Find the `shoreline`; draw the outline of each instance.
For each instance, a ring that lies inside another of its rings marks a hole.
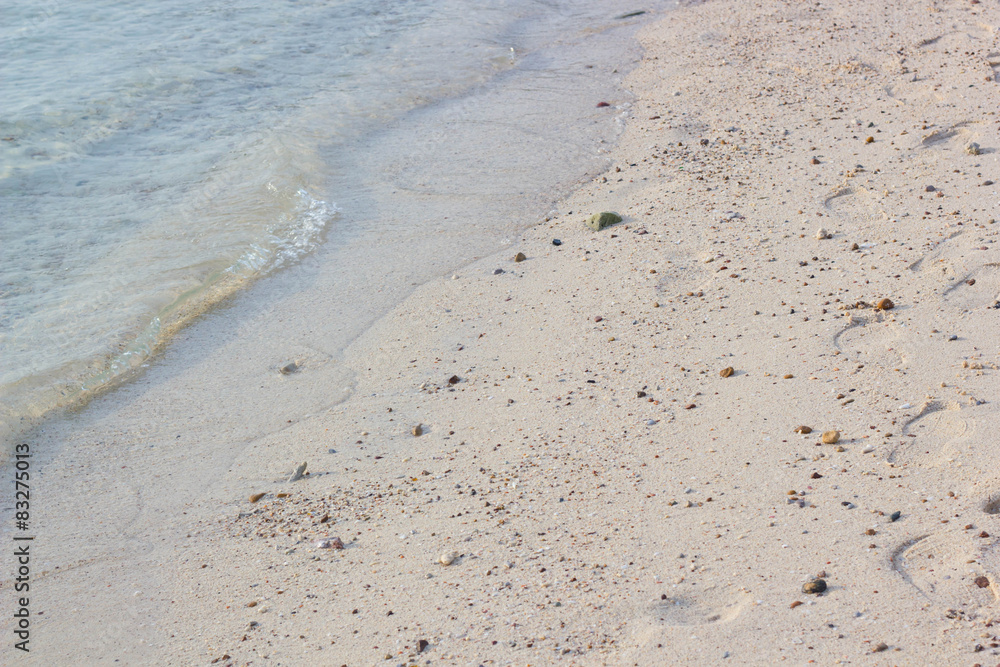
[[[66,444],[46,469],[39,517],[75,554],[39,579],[39,653],[177,664],[654,664],[859,662],[877,665],[995,661],[1000,584],[996,425],[1000,276],[995,216],[997,164],[997,10],[991,6],[798,5],[762,0],[747,8],[714,1],[680,8],[640,33],[645,59],[626,79],[636,99],[610,169],[565,199],[549,222],[528,229],[508,248],[420,286],[335,354],[303,337],[285,343],[240,390],[239,402],[265,401],[269,410],[244,421],[230,400],[235,375],[216,360],[256,340],[216,340],[207,326],[182,331],[183,344],[206,358],[162,357],[182,372],[131,388],[127,404],[45,434]],[[620,212],[623,223],[592,233],[583,220],[602,209]],[[317,301],[293,299],[270,317],[314,312]],[[301,371],[287,376],[267,372],[292,354],[303,360]],[[157,423],[165,404],[195,421]],[[174,433],[197,448],[158,449]],[[819,596],[802,589],[819,576],[828,588]],[[309,462],[305,479],[285,481],[299,463]],[[316,547],[326,537],[341,537],[343,550]],[[819,434],[834,429],[840,440],[824,445]],[[316,324],[337,327],[335,311]]]

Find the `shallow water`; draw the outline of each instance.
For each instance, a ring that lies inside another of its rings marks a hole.
[[[0,29],[0,357],[0,436],[57,406],[74,404],[142,363],[185,321],[252,281],[296,262],[325,242],[335,246],[368,235],[372,261],[390,268],[401,261],[398,239],[415,231],[413,250],[427,231],[454,239],[454,260],[483,249],[474,239],[483,232],[501,237],[531,224],[558,192],[602,167],[602,147],[615,136],[623,105],[597,109],[595,102],[615,92],[614,64],[636,46],[619,33],[643,18],[616,19],[624,10],[619,3],[507,0],[474,7],[457,1],[307,1],[271,3],[171,0],[159,3],[62,2],[10,8]]]

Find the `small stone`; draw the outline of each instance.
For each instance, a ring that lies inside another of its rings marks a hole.
[[[594,319],[595,322],[599,322],[603,321],[603,317],[601,316],[595,316]]]
[[[839,445],[838,444],[835,448],[835,451],[841,453],[846,451],[846,450],[843,446]]]
[[[991,585],[989,579],[985,576],[978,576],[973,582],[980,588],[987,588]]]
[[[827,584],[825,580],[821,578],[816,578],[803,585],[802,590],[804,593],[809,594],[818,595],[827,590]]]
[[[823,240],[832,238],[833,235],[824,228],[820,228],[815,235],[816,240]]]
[[[637,398],[643,398],[647,396],[646,392],[641,390],[640,390],[638,391],[637,392]]]
[[[855,242],[850,246],[850,250],[855,251],[859,250],[859,245]]]
[[[251,495],[250,494],[249,501],[252,503],[256,503],[267,494],[262,492],[263,493],[255,493]]]
[[[599,231],[605,228],[621,222],[622,220],[621,216],[615,213],[605,211],[591,216],[586,223],[589,228],[595,231]]]
[[[439,557],[438,562],[444,566],[448,566],[454,563],[457,558],[457,554],[454,552],[445,552]]]
[[[821,437],[821,441],[825,444],[836,444],[839,440],[841,436],[840,432],[835,430],[831,430],[823,433]]]
[[[877,532],[874,528],[870,528],[866,530],[865,534],[869,536],[872,536],[877,534]]]
[[[793,379],[795,375],[791,374],[785,374],[783,377],[783,379]]]
[[[493,271],[493,275],[500,275],[504,273],[504,270],[500,268],[498,268]]]
[[[814,430],[808,426],[803,425],[795,428],[794,432],[801,434],[809,434]]]
[[[872,650],[873,653],[877,653],[885,651],[889,648],[887,644],[883,643],[878,643]]]
[[[291,361],[286,363],[278,368],[280,374],[287,375],[293,373],[297,371],[299,367],[295,361]]]
[[[986,531],[982,531],[978,536],[981,538],[987,538],[991,536],[986,532]]]
[[[287,481],[290,482],[294,482],[302,478],[306,470],[307,466],[307,462],[301,463],[290,476]]]
[[[954,334],[950,335],[949,335],[947,339],[949,341],[953,341],[958,340],[958,336]]]
[[[523,252],[518,252],[514,257],[514,262],[522,262],[526,260],[527,259]]]
[[[981,151],[979,144],[975,142],[971,142],[965,146],[965,152],[970,155],[979,155]]]
[[[417,652],[420,653],[424,651],[429,645],[428,641],[424,639],[420,639],[417,643]]]
[[[421,436],[423,433],[423,429],[421,424],[416,424],[411,430],[412,435],[415,436]]]
[[[901,516],[901,512],[899,511],[894,511],[890,516],[890,522],[894,522],[898,520]]]
[[[866,138],[865,143],[868,144],[872,143],[875,141],[874,137],[870,136]]]
[[[889,310],[894,308],[894,303],[890,299],[886,298],[881,298],[876,304],[875,309],[880,311]]]
[[[692,403],[690,404],[685,405],[684,409],[688,410],[693,409],[696,407],[696,404]]]
[[[815,472],[811,474],[811,479],[819,479],[823,477],[820,473],[816,472]]]
[[[246,606],[252,608],[257,606],[258,602],[256,601],[249,601]]]
[[[804,604],[800,601],[795,601],[790,604],[790,608],[793,609]]]
[[[331,549],[340,550],[344,549],[344,545],[342,541],[338,536],[333,538],[327,538],[321,539],[316,542],[316,548],[323,549]]]
[[[730,366],[723,369],[719,373],[721,377],[726,378],[730,377],[735,373],[734,368]]]
[[[552,243],[554,246],[560,246],[562,243],[563,242],[559,239],[554,239],[553,238]]]
[[[815,165],[820,164],[820,162],[817,158],[813,157],[811,160],[811,164]]]
[[[459,376],[455,375],[452,375],[448,380],[448,384],[452,385],[456,384],[461,381],[460,380]]]
[[[937,189],[932,185],[928,185],[924,187],[925,192],[933,192]]]
[[[653,308],[659,308],[660,306],[659,302],[654,302],[653,304]]]

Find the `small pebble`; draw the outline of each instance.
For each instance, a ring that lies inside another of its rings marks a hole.
[[[522,262],[526,260],[527,259],[523,252],[518,252],[514,257],[514,262]]]
[[[290,476],[287,481],[289,482],[293,482],[301,479],[305,472],[307,467],[307,463],[305,462],[300,464]]]
[[[457,554],[454,552],[444,552],[438,559],[439,563],[445,566],[448,566],[454,563],[457,558]]]
[[[883,298],[876,303],[875,309],[880,311],[889,310],[894,308],[894,304],[891,300],[887,298]]]
[[[423,433],[423,429],[421,424],[416,424],[411,430],[412,435],[415,436],[421,436]]]
[[[344,549],[344,545],[342,541],[338,536],[333,538],[327,538],[321,539],[316,542],[316,548],[325,549],[331,549],[340,550]]]
[[[817,578],[810,581],[803,585],[802,590],[804,593],[817,595],[823,593],[828,588],[825,580],[821,578]]]
[[[563,242],[559,239],[554,239],[553,238],[552,243],[554,246],[560,246],[562,243]]]
[[[975,142],[971,142],[965,146],[965,152],[970,155],[979,155],[981,151],[979,144]]]
[[[873,653],[876,653],[885,651],[888,649],[888,645],[884,643],[878,643],[872,650]]]
[[[727,378],[733,375],[735,371],[733,367],[726,367],[720,371],[720,377]]]
[[[890,522],[894,522],[898,520],[901,516],[901,512],[899,511],[894,511],[890,516]]]
[[[495,275],[499,275],[504,273],[503,269],[498,268],[493,271],[494,276]]]
[[[928,185],[924,187],[925,192],[933,192],[937,189],[932,185]]]
[[[874,137],[870,136],[866,138],[865,143],[868,144],[872,143],[875,141]]]
[[[814,430],[808,426],[803,425],[795,428],[794,432],[801,434],[809,434]]]
[[[839,440],[841,436],[840,432],[835,430],[831,430],[823,433],[821,437],[821,441],[825,444],[836,444]]]
[[[256,494],[252,494],[249,498],[250,503],[255,503],[257,502],[267,494],[265,493],[254,493]]]
[[[947,339],[949,341],[953,341],[958,340],[958,336],[954,334],[950,335],[949,335]]]
[[[985,576],[978,576],[973,582],[980,588],[988,588],[990,584],[989,579]]]
[[[821,228],[816,231],[815,238],[818,240],[830,239],[833,235],[824,228]]]
[[[795,608],[804,604],[800,601],[795,601],[791,603],[790,608],[794,609]]]
[[[299,367],[296,362],[292,361],[285,364],[279,367],[279,373],[285,375],[293,373],[297,371]]]

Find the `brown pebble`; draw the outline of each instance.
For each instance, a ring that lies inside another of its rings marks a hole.
[[[787,490],[787,495],[797,495],[797,491],[793,490],[789,490],[788,492]]]
[[[638,391],[637,392],[637,398],[643,398],[647,396],[646,392],[644,391],[640,390]]]
[[[418,424],[412,428],[411,432],[413,436],[421,436],[423,433],[422,425]]]
[[[514,262],[522,262],[526,260],[526,256],[522,252],[518,252],[514,257]]]
[[[595,316],[594,321],[597,322],[601,322],[603,319],[603,317],[601,316]]]
[[[987,538],[991,536],[986,532],[986,531],[982,531],[979,535],[980,538]]]
[[[803,425],[795,428],[794,432],[801,434],[809,434],[814,430],[808,426]]]
[[[452,375],[448,380],[448,384],[452,385],[457,383],[460,382],[460,378],[456,375]]]
[[[870,136],[866,138],[865,143],[868,144],[872,143],[875,141],[874,137]]]
[[[876,534],[877,532],[874,528],[870,528],[866,530],[865,534],[871,536]]]
[[[785,374],[783,377],[783,379],[792,379],[794,376],[791,374]]]
[[[726,367],[719,372],[720,376],[724,378],[728,378],[734,374],[734,367]]]
[[[876,653],[885,651],[889,648],[887,644],[883,643],[878,643],[872,650],[873,653]]]
[[[804,593],[817,595],[822,593],[827,590],[827,585],[824,579],[818,578],[810,581],[803,585],[802,590]]]
[[[794,609],[795,608],[804,604],[800,601],[795,601],[791,603],[790,608]]]
[[[688,410],[692,409],[696,407],[696,404],[692,403],[687,405],[686,405],[684,409]]]
[[[875,309],[880,311],[889,310],[894,308],[894,304],[891,300],[887,298],[883,298],[876,303]]]
[[[821,437],[821,441],[825,444],[836,444],[839,440],[841,436],[840,432],[835,430],[831,430],[823,433]]]
[[[968,286],[972,286],[975,285],[976,281],[974,278],[971,278],[965,281]]]
[[[278,493],[276,494],[276,498],[286,498],[290,496],[290,494],[289,493],[281,492],[283,493]]]
[[[850,245],[850,250],[855,251],[859,250],[859,245],[856,243],[852,243],[851,247]]]
[[[256,494],[252,494],[249,498],[250,503],[255,503],[257,502],[267,494],[265,493],[254,493]]]
[[[249,601],[251,602],[247,603],[247,607],[252,607],[250,608],[257,606],[258,602],[256,601]]]
[[[989,579],[985,576],[980,576],[975,579],[975,584],[980,588],[988,588],[990,584]]]
[[[820,473],[816,472],[815,472],[811,474],[811,479],[819,479],[823,477]]]
[[[820,162],[817,158],[813,157],[811,161],[811,164],[815,165],[820,164]]]

